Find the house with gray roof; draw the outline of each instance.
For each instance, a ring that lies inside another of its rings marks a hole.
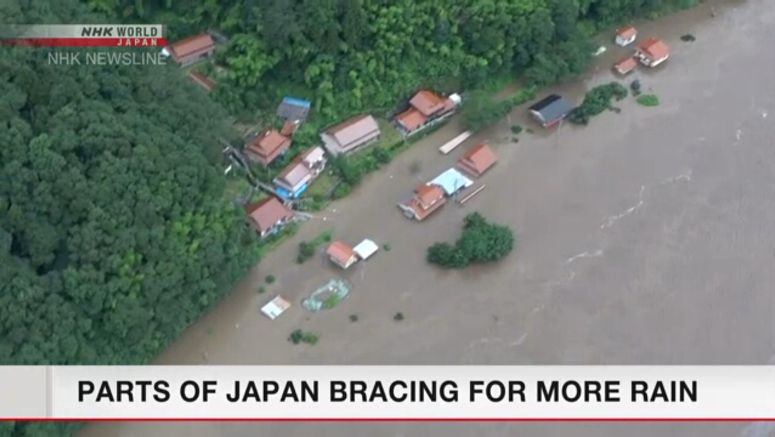
[[[561,121],[572,111],[573,107],[567,100],[556,94],[552,94],[531,106],[528,109],[530,113],[535,119],[541,123],[544,128],[550,128],[557,124]]]
[[[366,114],[352,118],[328,129],[320,135],[325,148],[333,155],[350,153],[366,146],[377,140],[380,135],[380,130],[377,121],[370,115]]]

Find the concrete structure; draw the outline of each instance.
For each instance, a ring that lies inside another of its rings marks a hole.
[[[423,90],[414,95],[409,103],[410,107],[406,110],[395,117],[396,125],[404,136],[408,136],[419,131],[423,128],[437,123],[447,118],[454,113],[461,101],[460,95],[454,94],[447,97],[442,97],[430,90]]]
[[[336,155],[350,153],[364,147],[378,139],[380,135],[380,130],[377,121],[369,114],[355,117],[332,127],[321,134],[321,138],[325,147],[332,155]]]
[[[670,49],[662,40],[655,38],[650,38],[639,45],[635,55],[643,65],[653,68],[661,64],[669,58],[670,54]]]
[[[462,156],[458,162],[458,168],[475,177],[479,177],[495,164],[498,158],[492,150],[487,144],[478,144],[469,150]]]
[[[626,26],[616,30],[615,43],[620,46],[624,47],[632,43],[636,40],[637,36],[637,31],[635,27],[631,26]]]
[[[430,184],[441,187],[447,196],[451,196],[460,191],[473,185],[473,181],[454,168],[450,168],[442,173],[431,181]]]
[[[278,157],[286,152],[290,148],[291,142],[290,138],[284,136],[277,131],[273,130],[267,130],[253,137],[251,141],[245,146],[245,152],[249,159],[266,167]]]
[[[415,220],[422,221],[444,205],[446,202],[445,192],[440,186],[431,184],[423,184],[416,188],[414,197],[398,204],[399,208],[403,211],[404,215]]]
[[[561,122],[574,107],[559,95],[552,94],[531,106],[528,109],[531,115],[545,128],[549,128]]]
[[[184,67],[195,63],[205,59],[213,55],[215,48],[215,43],[209,34],[201,34],[192,36],[177,42],[168,47],[167,51],[176,63]]]
[[[318,146],[304,152],[292,161],[273,181],[275,185],[277,194],[284,199],[292,199],[297,198],[305,192],[311,182],[324,170],[326,163],[325,153],[322,148]]]
[[[327,250],[327,254],[330,260],[335,264],[344,269],[348,268],[358,260],[356,253],[352,247],[341,241],[334,241],[329,246]]]
[[[275,197],[270,197],[259,202],[251,204],[245,207],[245,210],[248,215],[252,225],[262,238],[266,237],[279,231],[288,223],[292,221],[294,217],[294,212],[288,208]]]
[[[624,76],[630,73],[636,69],[638,64],[636,59],[632,55],[618,61],[613,67],[613,70],[620,75]]]

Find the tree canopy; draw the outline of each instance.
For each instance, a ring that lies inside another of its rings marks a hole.
[[[429,262],[448,268],[462,268],[474,263],[482,263],[496,261],[506,256],[512,251],[514,244],[514,237],[512,232],[508,227],[487,222],[479,213],[475,212],[464,217],[463,232],[454,245],[445,242],[437,243],[428,248],[427,257]]]

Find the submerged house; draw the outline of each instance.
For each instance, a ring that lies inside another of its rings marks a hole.
[[[473,185],[473,181],[454,168],[450,168],[442,173],[432,180],[431,179],[430,184],[441,187],[446,195],[447,196],[452,196],[461,191]]]
[[[403,211],[404,215],[415,220],[422,221],[444,205],[446,202],[445,192],[443,187],[429,183],[421,185],[415,189],[414,197],[398,204],[399,208]]]
[[[620,28],[616,30],[615,43],[620,46],[624,47],[632,43],[636,40],[637,36],[637,32],[636,28],[630,25]]]
[[[304,152],[296,158],[273,180],[277,194],[284,199],[295,199],[302,195],[306,190],[311,182],[325,169],[326,161],[324,150],[318,146]]]
[[[258,163],[265,167],[267,166],[278,157],[286,152],[290,147],[292,140],[273,129],[262,132],[255,136],[245,147],[245,153],[251,161]]]
[[[209,34],[201,34],[192,36],[177,42],[164,49],[161,53],[171,56],[175,62],[182,66],[188,66],[212,56],[215,50],[215,42]]]
[[[380,130],[377,121],[370,115],[366,114],[352,118],[328,129],[320,135],[326,150],[333,155],[346,154],[362,148],[370,144],[378,139],[380,135]]]
[[[635,55],[643,65],[653,68],[661,64],[669,58],[670,54],[670,49],[662,40],[652,37],[645,41],[639,45]]]
[[[329,246],[326,253],[331,261],[343,269],[346,269],[359,260],[354,249],[347,244],[341,241],[334,241]]]
[[[258,202],[247,205],[245,209],[251,223],[259,235],[263,238],[280,231],[285,225],[293,220],[294,216],[294,212],[274,197],[270,197]]]
[[[453,114],[460,103],[461,99],[459,95],[453,94],[447,97],[443,97],[430,90],[421,90],[412,97],[409,102],[409,108],[395,117],[395,123],[403,135],[407,136],[417,132],[423,128],[437,123]]]
[[[478,144],[469,150],[462,156],[458,162],[458,168],[474,177],[479,177],[492,167],[497,161],[497,157],[490,147],[486,144]]]
[[[545,128],[550,128],[562,121],[571,111],[574,107],[566,100],[557,94],[552,94],[531,106],[528,109],[531,115]]]
[[[630,73],[636,69],[638,64],[636,60],[633,56],[629,56],[619,61],[613,66],[613,70],[620,75],[624,76]]]

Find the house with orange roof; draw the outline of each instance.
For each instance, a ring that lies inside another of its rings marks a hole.
[[[618,74],[623,76],[628,74],[635,70],[638,64],[636,60],[633,56],[629,56],[622,59],[613,65],[613,70]]]
[[[205,75],[197,72],[190,72],[188,76],[193,82],[204,88],[207,92],[211,92],[216,86],[216,82],[211,79]]]
[[[274,129],[270,129],[260,133],[252,138],[252,139],[245,147],[245,152],[249,159],[266,167],[278,157],[286,152],[290,148],[291,140]]]
[[[398,204],[399,207],[407,217],[415,220],[422,221],[444,205],[446,202],[445,192],[443,188],[434,184],[423,184],[416,188],[413,197],[403,202]]]
[[[635,55],[643,65],[653,68],[661,64],[669,58],[670,54],[670,49],[662,40],[652,37],[641,43],[638,47]]]
[[[616,30],[615,43],[620,46],[624,47],[632,43],[636,40],[637,36],[637,29],[633,26],[629,25]]]
[[[408,136],[419,131],[423,128],[437,123],[454,113],[461,101],[460,96],[455,93],[447,97],[443,97],[430,90],[421,90],[410,99],[408,108],[394,117],[395,122],[401,132],[404,136]]]
[[[163,54],[170,55],[176,63],[183,67],[191,65],[212,56],[215,50],[215,43],[213,39],[209,34],[204,33],[186,38],[175,43],[169,46],[162,51]]]
[[[247,205],[245,209],[251,224],[262,239],[263,238],[280,231],[285,225],[293,220],[294,216],[294,212],[283,204],[275,197],[270,197],[261,201]]]
[[[329,246],[326,252],[331,261],[343,269],[347,269],[353,264],[358,261],[357,255],[353,248],[341,241],[334,241]]]
[[[497,162],[498,158],[490,147],[486,144],[478,144],[469,150],[462,156],[458,162],[458,168],[475,177],[479,177],[492,167]]]

